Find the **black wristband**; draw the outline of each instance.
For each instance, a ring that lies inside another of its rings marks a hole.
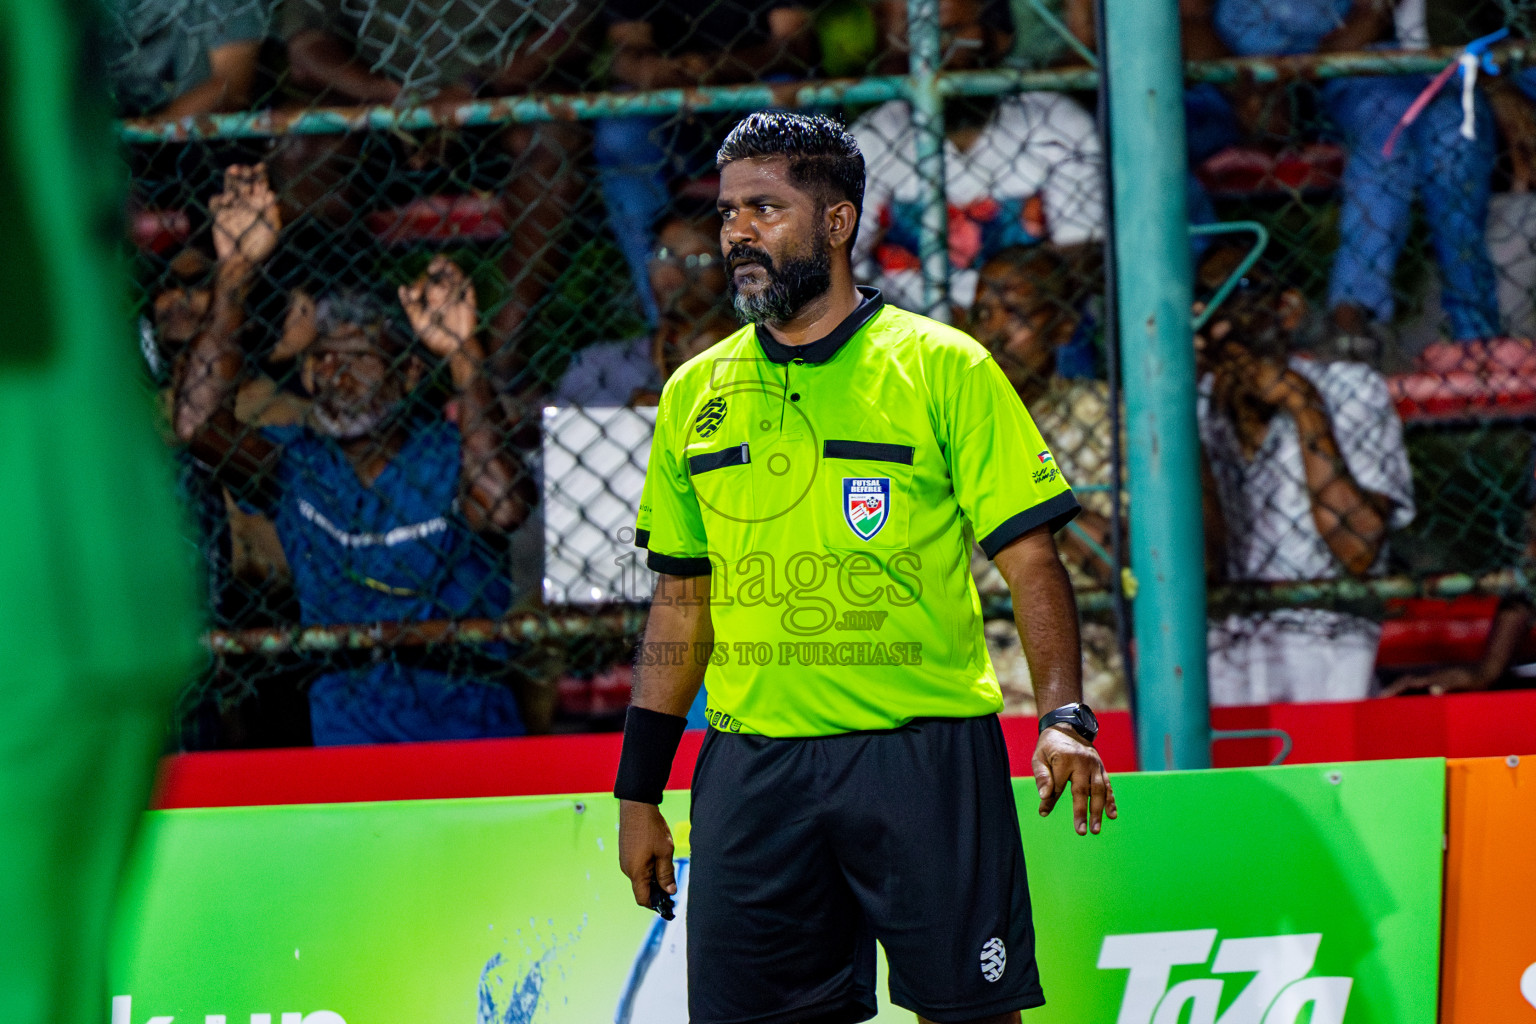
[[[631,705],[627,710],[620,762],[613,794],[620,799],[659,805],[671,771],[673,759],[687,724],[686,718]]]

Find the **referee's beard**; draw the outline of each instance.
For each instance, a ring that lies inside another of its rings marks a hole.
[[[809,303],[827,293],[831,286],[831,249],[828,235],[823,225],[811,240],[807,250],[786,255],[777,261],[765,250],[740,243],[733,243],[726,257],[728,288],[732,304],[739,318],[746,323],[782,324],[791,320]],[[735,274],[737,267],[754,263],[764,270],[765,282],[752,281],[739,287]]]

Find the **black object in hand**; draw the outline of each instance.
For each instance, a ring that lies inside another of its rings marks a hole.
[[[650,880],[650,894],[649,907],[657,913],[665,920],[670,921],[675,918],[673,899],[661,886],[653,870]]]

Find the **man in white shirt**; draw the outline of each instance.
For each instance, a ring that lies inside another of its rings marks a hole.
[[[1207,466],[1207,532],[1214,574],[1233,582],[1316,581],[1381,574],[1387,559],[1386,532],[1406,526],[1414,516],[1411,473],[1399,422],[1382,375],[1361,362],[1323,363],[1287,352],[1289,339],[1307,314],[1305,299],[1256,266],[1244,278],[1197,343],[1200,379],[1199,426]],[[1317,608],[1287,608],[1262,613],[1234,614],[1210,624],[1211,703],[1221,705],[1362,699],[1369,694],[1380,626],[1356,614]],[[1213,292],[1243,256],[1240,250],[1218,246],[1200,265],[1199,284]]]
[[[1059,247],[1094,241],[1102,236],[1104,190],[1101,153],[1094,120],[1088,112],[1063,95],[1037,92],[1004,97],[959,97],[945,102],[945,161],[951,267],[951,303],[962,309],[972,305],[981,263],[1007,246],[1049,241]],[[865,211],[854,252],[855,271],[863,281],[880,287],[888,303],[916,310],[921,299],[921,275],[917,252],[924,185],[916,170],[916,139],[909,102],[899,100],[886,103],[861,116],[851,127],[867,163]],[[978,0],[948,0],[940,5],[941,30],[950,41],[943,64],[948,71],[991,64],[1002,53],[989,53],[983,6]]]

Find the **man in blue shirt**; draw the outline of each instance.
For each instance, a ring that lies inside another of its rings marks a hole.
[[[458,422],[416,416],[411,394],[426,372],[426,363],[392,325],[384,305],[367,293],[341,293],[322,298],[317,307],[315,339],[300,356],[301,380],[313,399],[306,425],[249,432],[236,421],[232,407],[243,358],[234,338],[243,321],[243,304],[253,276],[276,242],[278,214],[262,168],[234,167],[213,206],[219,262],[210,317],[192,347],[176,396],[175,431],[243,502],[272,516],[293,573],[304,625],[494,617],[506,611],[511,595],[499,539],[522,523],[535,500],[534,487],[505,439],[501,414],[482,370],[483,350],[474,336],[478,314],[473,287],[451,261],[438,256],[419,280],[399,290],[400,301],[421,348],[445,362],[452,381]],[[397,648],[367,667],[326,673],[310,687],[312,729],[317,745],[517,735],[524,729],[510,689],[469,679],[458,666],[410,664]]]

